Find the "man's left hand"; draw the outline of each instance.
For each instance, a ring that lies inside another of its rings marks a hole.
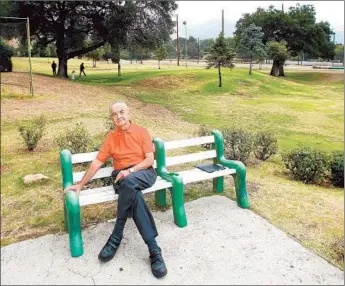
[[[120,180],[121,180],[130,175],[130,174],[129,170],[123,170],[119,172],[115,180],[115,183]]]

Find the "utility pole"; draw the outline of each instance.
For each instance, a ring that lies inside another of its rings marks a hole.
[[[222,31],[224,37],[224,10],[222,10]]]
[[[199,37],[198,38],[198,62],[197,63],[199,64],[200,48]]]
[[[187,68],[187,52],[188,48],[187,35],[187,21],[185,21],[184,20],[183,25],[185,25],[185,38],[186,36],[185,41],[185,52],[186,66]]]
[[[30,30],[29,17],[27,17],[27,22],[26,24],[27,28],[27,32],[28,50],[29,61],[30,75],[30,93],[32,96],[34,95],[33,90],[33,82],[32,71],[31,54],[31,49],[30,34]]]
[[[282,4],[282,11],[284,14],[284,4]]]
[[[179,48],[179,35],[178,20],[178,14],[176,14],[177,30],[177,39],[176,43],[177,47],[176,45],[177,59],[177,66],[179,66],[180,53]]]

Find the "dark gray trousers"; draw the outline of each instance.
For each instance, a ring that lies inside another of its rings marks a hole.
[[[141,191],[152,186],[155,182],[157,177],[155,170],[152,168],[138,171],[131,174],[127,177],[119,181],[116,191],[119,194],[117,208],[117,218],[125,220],[129,217],[132,217],[142,237],[145,242],[157,236],[158,234],[153,217],[144,199]]]

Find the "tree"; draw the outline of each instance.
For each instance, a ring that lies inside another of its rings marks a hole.
[[[154,1],[119,1],[34,1],[12,2],[18,6],[17,14],[8,16],[30,17],[30,27],[33,38],[45,45],[52,42],[56,43],[57,51],[57,55],[59,60],[58,69],[58,76],[67,77],[67,63],[68,59],[91,52],[109,42],[112,47],[125,46],[129,37],[140,44],[145,47],[155,47],[159,44],[168,40],[171,33],[172,33],[174,24],[171,17],[177,6],[174,1],[166,1],[162,2]],[[91,39],[91,45],[87,47],[83,47],[83,41],[87,38]]]
[[[249,57],[250,59],[250,64],[249,73],[251,76],[252,72],[252,62],[253,58],[262,58],[266,56],[266,46],[263,44],[262,39],[264,34],[262,31],[261,27],[258,27],[253,24],[252,24],[247,28],[246,28],[241,36],[241,38],[237,47],[237,52],[241,55],[245,57]]]
[[[12,72],[12,64],[11,57],[13,56],[13,52],[10,47],[9,47],[6,45],[0,40],[0,72],[9,71],[7,72]]]
[[[210,53],[206,58],[207,62],[207,69],[214,67],[218,68],[219,86],[220,87],[222,87],[222,82],[221,67],[226,67],[233,68],[234,66],[232,61],[234,57],[234,53],[232,51],[229,47],[226,41],[225,42],[224,33],[223,35],[222,31],[216,39],[214,44],[211,48]]]
[[[271,70],[270,75],[275,76],[285,76],[283,68],[285,62],[288,57],[288,53],[287,49],[286,42],[282,41],[280,42],[270,41],[272,42],[268,42],[268,54],[273,60],[273,65]]]
[[[154,54],[155,52],[155,57],[158,61],[158,66],[160,70],[160,61],[166,58],[168,54],[167,47],[163,45],[161,46],[156,48]]]
[[[340,62],[344,62],[344,45],[340,44],[337,44],[335,48],[335,60],[339,61]]]
[[[316,13],[313,5],[302,5],[298,4],[294,7],[290,7],[287,12],[273,8],[275,6],[271,6],[266,10],[262,8],[258,8],[257,11],[251,14],[247,13],[245,14],[237,21],[235,35],[240,38],[244,30],[252,24],[261,27],[264,34],[263,39],[263,43],[266,44],[270,41],[274,41],[278,42],[285,41],[289,52],[293,57],[305,53],[315,57],[328,58],[332,57],[331,52],[332,46],[330,39],[333,32],[330,28],[327,22],[316,23]],[[282,66],[278,69],[284,73],[284,67]]]
[[[208,54],[210,52],[211,48],[214,43],[214,39],[211,38],[211,39],[200,40],[200,50],[201,50],[203,54]]]
[[[100,60],[103,56],[104,55],[104,51],[103,47],[100,47],[95,50],[91,51],[92,52],[87,53],[87,57],[90,59],[91,58],[93,62],[93,67],[96,67],[96,62]]]

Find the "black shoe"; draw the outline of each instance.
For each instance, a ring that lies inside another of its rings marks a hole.
[[[160,248],[153,250],[150,254],[151,269],[153,274],[156,278],[160,278],[164,277],[167,273],[167,269],[165,265],[164,261],[162,257],[161,250]]]
[[[123,237],[119,238],[117,237],[112,234],[105,245],[102,249],[98,256],[99,260],[106,262],[112,259],[116,253],[117,250],[121,242],[122,238]]]

